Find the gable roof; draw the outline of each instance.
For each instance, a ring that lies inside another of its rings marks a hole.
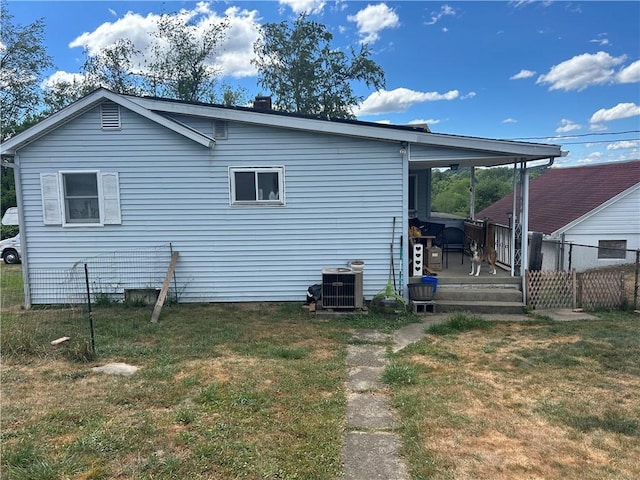
[[[104,88],[100,88],[68,106],[53,114],[26,130],[12,137],[1,144],[0,153],[5,154],[14,154],[20,148],[77,117],[89,110],[106,101],[111,101],[144,117],[209,148],[216,144],[214,139],[192,128],[142,107],[131,101],[127,97],[116,94]]]
[[[324,134],[338,135],[389,142],[397,142],[399,147],[412,146],[435,147],[447,151],[445,156],[426,158],[416,158],[415,162],[427,167],[438,167],[456,163],[462,166],[492,166],[560,157],[563,153],[558,145],[490,139],[485,138],[433,133],[423,127],[391,125],[353,120],[336,119],[243,107],[233,107],[150,97],[141,97],[117,94],[106,89],[100,88],[28,129],[12,137],[0,146],[1,154],[14,154],[17,150],[106,100],[112,101],[203,145],[212,147],[215,142],[212,138],[173,119],[170,115],[192,115],[219,120],[224,120]],[[414,161],[408,148],[409,161]]]
[[[529,230],[546,234],[551,234],[559,231],[630,189],[640,188],[640,160],[620,162],[578,167],[552,168],[530,182],[529,191]],[[513,194],[509,194],[475,215],[480,219],[488,218],[493,222],[509,225],[508,213],[513,210]]]

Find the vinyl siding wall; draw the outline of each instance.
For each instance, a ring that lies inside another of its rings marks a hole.
[[[569,243],[578,244],[573,246],[571,254],[572,260],[572,267],[579,271],[618,264],[631,263],[635,261],[635,250],[640,249],[640,216],[637,211],[640,204],[640,188],[636,188],[614,202],[570,228],[565,233],[565,258],[563,262],[558,261],[558,255],[559,244],[554,242],[545,242],[543,252],[543,269],[553,269],[560,263],[559,268],[564,269],[568,268]],[[598,258],[598,244],[599,240],[627,240],[627,251],[625,259],[606,259]],[[586,245],[593,248],[577,246]]]
[[[280,129],[228,123],[228,140],[219,140],[212,151],[131,112],[122,109],[122,130],[103,132],[100,128],[100,111],[97,107],[20,150],[28,265],[30,269],[64,269],[85,258],[125,250],[165,247],[168,256],[169,242],[180,255],[175,275],[181,302],[266,301],[303,301],[309,285],[320,282],[322,266],[345,266],[350,259],[365,259],[364,292],[368,299],[384,287],[388,277],[393,216],[397,216],[395,262],[399,266],[399,240],[402,230],[403,180],[402,159],[396,144],[325,135],[314,135]],[[93,169],[119,173],[122,224],[97,227],[65,227],[43,225],[40,172]],[[285,166],[285,207],[230,207],[228,168],[232,166]],[[186,117],[180,120],[212,136],[213,120]],[[42,303],[38,299],[32,291],[32,304]]]

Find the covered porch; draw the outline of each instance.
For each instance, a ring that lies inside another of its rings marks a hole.
[[[492,276],[487,265],[483,266],[479,277],[472,278],[482,283],[481,278],[491,278],[498,283],[504,278],[515,278],[524,290],[522,279],[528,260],[528,242],[526,233],[528,229],[528,195],[529,167],[553,164],[554,159],[565,154],[558,145],[550,145],[433,134],[442,145],[407,145],[406,208],[406,228],[418,224],[430,238],[429,243],[433,243],[442,248],[442,267],[434,272],[442,279],[470,277],[471,263],[467,253],[469,241],[474,240],[495,250],[497,255],[497,274]],[[497,225],[475,217],[475,168],[498,167],[512,167],[514,200],[510,225]],[[436,169],[470,169],[469,200],[470,207],[468,217],[463,217],[436,212],[432,208],[432,172]],[[409,250],[406,267],[410,273],[416,273],[412,268],[412,254]]]

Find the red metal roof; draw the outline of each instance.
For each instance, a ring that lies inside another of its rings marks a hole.
[[[552,168],[530,182],[529,191],[529,231],[551,234],[596,208],[617,195],[640,182],[640,159],[628,162],[619,162],[577,167]],[[513,194],[510,194],[475,215],[477,219],[489,218],[493,222],[509,226],[508,213],[513,210]]]

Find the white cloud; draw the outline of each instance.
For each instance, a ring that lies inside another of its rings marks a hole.
[[[617,74],[616,79],[618,83],[636,83],[640,82],[640,60],[638,60],[628,66],[621,69]]]
[[[49,88],[57,84],[62,83],[72,84],[76,83],[80,83],[84,80],[84,76],[78,73],[70,73],[62,71],[56,71],[56,72],[43,81],[41,85],[44,88]]]
[[[472,91],[460,97],[461,100],[464,100],[474,98],[476,95],[476,93]]]
[[[565,133],[582,129],[581,125],[577,124],[571,120],[567,119],[562,119],[560,122],[560,126],[554,131],[557,133]]]
[[[386,28],[396,28],[400,25],[399,18],[393,9],[389,8],[386,4],[369,5],[355,14],[347,17],[348,21],[357,23],[358,32],[361,37],[361,43],[373,43],[379,39],[379,32]]]
[[[590,119],[590,123],[595,123],[606,122],[640,115],[640,107],[634,103],[621,103],[609,109],[600,109],[593,114]]]
[[[588,155],[585,157],[577,160],[576,163],[579,164],[587,164],[600,163],[602,160],[603,155],[602,152],[597,151],[599,152],[593,152]]]
[[[522,69],[521,71],[514,75],[509,78],[511,80],[525,79],[534,76],[536,72],[530,70]]]
[[[448,5],[443,5],[439,11],[435,12],[431,12],[431,21],[425,22],[427,26],[435,24],[439,21],[446,16],[456,16],[456,10]]]
[[[426,124],[429,125],[433,125],[441,123],[441,120],[437,119],[415,119],[408,122],[408,125],[422,125]]]
[[[443,94],[436,92],[419,92],[404,88],[398,88],[391,91],[382,90],[372,93],[362,104],[357,107],[355,112],[356,116],[371,115],[376,115],[394,112],[403,112],[415,104],[431,101],[446,100],[453,100],[459,97],[459,92],[456,90],[452,90]]]
[[[606,33],[601,33],[596,36],[598,37],[591,40],[590,39],[590,43],[596,43],[600,46],[605,46],[610,45],[610,41],[606,38],[608,34]]]
[[[615,76],[614,67],[624,62],[627,56],[612,57],[607,53],[601,51],[595,54],[585,54],[579,55],[552,67],[547,74],[543,74],[538,78],[536,83],[541,84],[549,84],[549,90],[555,90],[562,89],[566,91],[573,90],[581,91],[589,86],[606,84],[615,81]]]
[[[599,132],[607,131],[608,129],[607,125],[594,123],[589,125],[589,129],[590,131]]]
[[[612,150],[631,149],[636,148],[639,146],[640,142],[636,140],[632,140],[634,141],[620,141],[607,145],[607,150]]]
[[[295,13],[303,13],[318,14],[322,12],[326,4],[325,0],[278,0],[281,5],[289,6]]]
[[[255,67],[249,62],[253,55],[253,44],[258,37],[257,25],[259,18],[256,10],[248,10],[237,7],[231,7],[226,10],[223,15],[219,15],[211,10],[209,2],[200,2],[191,10],[183,10],[179,12],[196,24],[196,32],[202,32],[213,23],[221,22],[227,15],[230,25],[226,33],[226,37],[220,45],[219,53],[210,65],[220,71],[221,76],[240,77],[255,75]],[[144,62],[145,58],[149,58],[149,48],[152,42],[159,15],[150,13],[145,16],[128,11],[124,16],[112,22],[104,23],[91,32],[85,32],[68,44],[70,48],[80,47],[88,49],[89,54],[94,54],[106,47],[112,45],[119,39],[128,38],[141,53],[133,59],[135,67],[141,71],[145,70]]]
[[[500,123],[507,124],[514,124],[518,122],[516,119],[510,118],[506,118]]]

